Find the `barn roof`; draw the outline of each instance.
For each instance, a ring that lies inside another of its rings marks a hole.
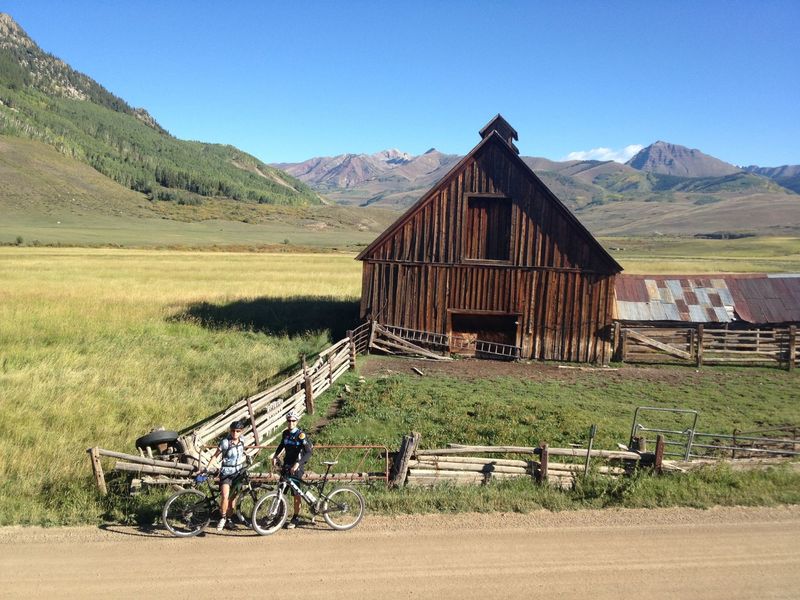
[[[675,321],[697,323],[725,323],[739,321],[757,324],[800,322],[800,274],[722,274],[718,275],[621,275],[616,278],[615,287],[617,319],[628,321]]]
[[[498,114],[479,132],[483,139],[465,156],[455,165],[415,203],[358,255],[355,260],[363,260],[389,237],[406,223],[410,218],[434,196],[442,184],[448,180],[454,174],[458,172],[483,148],[488,144],[493,143],[504,149],[520,170],[532,177],[546,194],[550,200],[565,216],[569,222],[581,232],[613,271],[620,272],[624,269],[606,250],[587,229],[521,158],[512,143],[511,139],[506,140],[501,133],[494,129],[487,133],[488,129],[494,124],[502,124],[509,127],[513,133],[513,139],[517,139],[517,132]]]

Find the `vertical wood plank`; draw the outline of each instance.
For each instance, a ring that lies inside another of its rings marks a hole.
[[[108,494],[103,470],[98,447],[92,447],[86,451],[88,452],[90,458],[92,469],[96,484],[101,495],[106,496]]]

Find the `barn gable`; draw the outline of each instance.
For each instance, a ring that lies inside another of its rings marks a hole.
[[[361,315],[398,328],[437,334],[453,351],[469,354],[490,348],[523,358],[605,362],[610,356],[610,327],[613,310],[613,281],[622,268],[520,158],[513,142],[518,134],[499,114],[481,130],[482,141],[440,181],[357,257],[363,264]]]
[[[473,261],[494,261],[521,267],[545,267],[609,273],[619,272],[623,269],[524,162],[500,132],[493,128],[477,146],[390,227],[357,256],[359,260],[382,260],[452,264]]]

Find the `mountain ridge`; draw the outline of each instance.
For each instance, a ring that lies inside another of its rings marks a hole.
[[[198,204],[212,198],[221,198],[239,202],[284,205],[310,205],[323,203],[320,196],[303,183],[232,146],[180,140],[172,136],[143,108],[134,108],[88,76],[73,69],[65,62],[42,50],[8,14],[0,13],[0,134],[44,142],[62,153],[88,165],[125,187],[144,194],[152,201]]]

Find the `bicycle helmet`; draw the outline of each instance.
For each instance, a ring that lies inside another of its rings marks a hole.
[[[296,410],[292,409],[286,415],[286,420],[295,420],[295,421],[299,420],[300,416]]]
[[[247,424],[247,422],[243,419],[239,420],[237,420],[232,422],[230,426],[230,429],[244,429]]]

